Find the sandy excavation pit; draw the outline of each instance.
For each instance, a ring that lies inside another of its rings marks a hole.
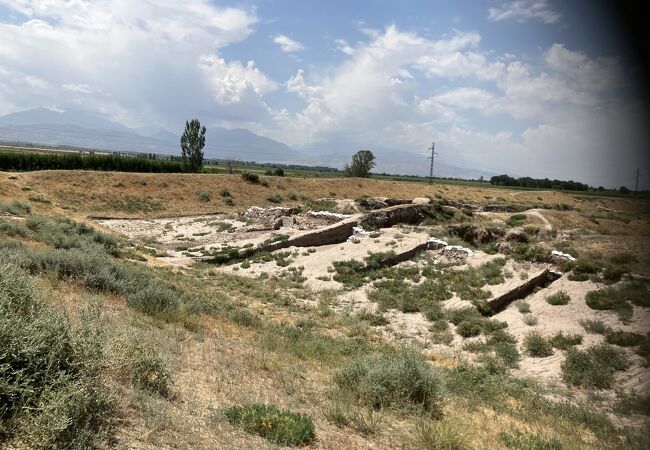
[[[519,262],[503,254],[492,254],[442,243],[433,238],[435,228],[411,222],[414,205],[403,204],[373,211],[348,215],[326,212],[297,212],[284,208],[252,208],[238,215],[230,214],[160,219],[114,219],[97,221],[102,225],[124,235],[134,242],[156,248],[159,260],[187,266],[197,260],[214,263],[214,255],[233,250],[240,256],[227,263],[213,264],[211,269],[245,277],[275,277],[291,279],[314,293],[325,290],[336,291],[335,298],[330,306],[339,313],[355,315],[366,312],[383,316],[383,323],[372,328],[393,341],[417,341],[435,351],[457,358],[473,360],[480,356],[467,348],[486,341],[486,336],[460,337],[454,324],[449,324],[450,339],[443,343],[432,341],[432,321],[422,312],[404,312],[396,308],[381,308],[371,297],[377,281],[369,281],[354,289],[334,279],[336,262],[354,260],[361,262],[370,255],[392,252],[403,259],[386,263],[396,269],[417,267],[423,274],[428,267],[445,266],[447,271],[476,269],[498,258],[506,258],[501,282],[481,287],[481,291],[489,292],[488,300],[513,292],[558,266],[551,263]],[[634,306],[632,318],[623,323],[614,311],[595,311],[585,304],[586,293],[604,286],[588,281],[570,281],[566,275],[559,274],[538,287],[532,286],[519,301],[529,302],[536,324],[526,324],[514,301],[510,300],[491,319],[507,323],[505,330],[516,338],[521,358],[517,369],[520,374],[561,384],[561,367],[566,351],[555,349],[551,356],[541,358],[526,356],[522,342],[533,329],[547,338],[559,332],[583,335],[583,341],[576,348],[583,349],[605,342],[605,335],[586,333],[579,321],[585,319],[601,320],[612,329],[644,334],[650,329],[649,308]],[[622,347],[629,363],[629,368],[616,374],[617,388],[629,393],[649,394],[650,390],[650,374],[643,359],[631,349]],[[450,298],[441,302],[443,309],[475,308],[474,303],[454,292]],[[567,305],[555,306],[548,304],[545,298],[562,290],[571,297]],[[379,217],[380,227],[368,233],[358,226],[369,216]],[[528,213],[547,231],[551,226],[539,210],[532,210]],[[302,301],[308,306],[317,307],[316,294]],[[427,280],[424,276],[416,282],[408,280],[408,285],[416,286]],[[318,242],[321,235],[326,242]]]

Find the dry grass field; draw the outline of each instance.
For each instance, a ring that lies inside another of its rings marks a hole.
[[[0,174],[0,336],[5,347],[0,352],[0,402],[0,448],[282,448],[296,445],[322,449],[393,448],[458,449],[503,448],[534,449],[648,448],[650,321],[650,202],[641,199],[587,197],[552,191],[528,191],[372,180],[262,177],[262,183],[248,183],[238,175],[153,174],[47,171]],[[430,198],[426,220],[369,230],[337,243],[233,256],[231,250],[249,234],[255,243],[293,238],[324,227],[305,212],[318,209],[364,217],[355,200],[363,197]],[[539,286],[489,317],[479,314],[484,301],[508,292],[547,269],[563,271],[559,279]],[[276,230],[245,221],[238,214],[250,207],[301,207],[292,217],[297,224]],[[373,266],[372,257],[407,250],[433,236],[472,250],[470,257],[452,248],[429,248],[393,266]],[[498,229],[522,241],[472,241],[455,229]],[[574,263],[549,259],[552,248],[578,256]],[[270,405],[301,416],[274,412],[265,416],[250,405]],[[251,408],[236,420],[236,407]],[[205,261],[228,254],[231,260]],[[96,217],[130,219],[104,222]]]

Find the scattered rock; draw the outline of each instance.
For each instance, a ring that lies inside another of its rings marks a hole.
[[[550,258],[552,262],[557,263],[565,261],[576,261],[576,259],[572,255],[555,250],[554,249],[551,253],[551,257]]]
[[[507,255],[512,254],[515,250],[513,245],[509,242],[500,242],[496,244],[496,250],[500,253]]]
[[[356,201],[361,207],[367,210],[376,210],[385,208],[389,206],[385,201],[375,198],[361,198]]]

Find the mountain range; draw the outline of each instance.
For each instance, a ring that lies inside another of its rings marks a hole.
[[[154,126],[131,128],[93,113],[78,111],[55,111],[43,108],[37,108],[0,116],[0,141],[25,143],[55,146],[70,146],[101,150],[167,154],[178,155],[180,151],[180,136],[162,128]],[[269,163],[314,165],[341,168],[358,148],[353,142],[330,142],[306,145],[296,149],[277,141],[254,133],[246,129],[229,129],[209,126],[204,151],[206,158],[231,159]],[[375,172],[382,173],[426,175],[427,163],[426,156],[394,149],[373,147],[372,151],[378,159]],[[438,162],[435,172],[436,176],[445,177],[474,178],[495,175],[488,172],[465,167],[458,167]]]

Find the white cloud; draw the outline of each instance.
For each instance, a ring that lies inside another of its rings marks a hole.
[[[538,19],[547,24],[552,24],[558,22],[562,18],[560,14],[550,8],[546,0],[519,0],[504,3],[497,7],[489,8],[488,15],[488,19],[494,21],[499,21],[511,19],[515,19],[521,21],[525,21],[531,19]]]
[[[273,89],[273,83],[253,65],[244,65],[237,61],[225,61],[217,54],[220,48],[245,40],[253,31],[257,18],[253,12],[241,9],[216,7],[207,0],[188,0],[181,3],[171,0],[161,0],[156,2],[108,0],[45,1],[33,0],[0,1],[1,5],[18,15],[24,15],[22,22],[0,22],[0,67],[24,75],[25,79],[43,80],[49,87],[46,91],[28,88],[18,77],[5,78],[0,84],[0,105],[6,109],[0,113],[46,105],[64,109],[80,107],[105,114],[134,126],[150,123],[172,126],[190,116],[199,115],[207,120],[231,115],[228,110],[239,100],[257,101],[256,110],[265,109],[261,96]],[[242,109],[234,115],[243,116]]]
[[[355,50],[348,44],[346,40],[342,39],[336,39],[335,42],[337,49],[345,54],[349,56],[353,55]]]
[[[273,40],[277,44],[278,44],[283,52],[288,53],[292,53],[304,50],[304,46],[301,43],[279,33]]]
[[[238,62],[226,63],[225,59],[212,55],[205,55],[199,61],[199,66],[203,72],[207,84],[219,103],[228,104],[240,102],[243,96],[250,93],[260,96],[273,91],[277,89],[277,84],[271,80],[256,67],[253,61],[249,61],[245,66]]]

